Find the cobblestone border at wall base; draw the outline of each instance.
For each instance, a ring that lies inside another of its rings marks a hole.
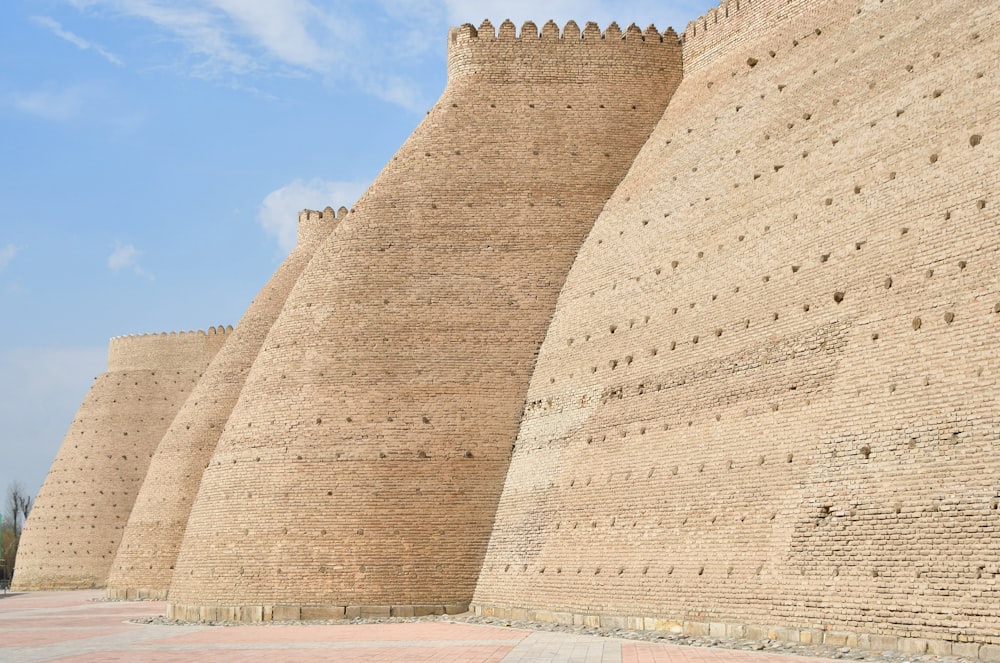
[[[878,634],[859,633],[822,628],[802,628],[672,620],[654,617],[585,614],[555,611],[496,607],[475,605],[471,607],[476,616],[506,620],[514,620],[632,631],[644,631],[681,636],[716,639],[729,641],[782,642],[821,647],[835,651],[842,649],[884,652],[897,652],[904,658],[927,655],[935,657],[928,660],[959,660],[1000,662],[1000,644],[968,642]]]
[[[435,605],[377,605],[355,606],[320,605],[261,605],[239,606],[191,606],[167,604],[166,619],[187,622],[263,623],[271,622],[343,620],[362,618],[408,618],[441,615],[457,615],[469,612],[469,603],[452,603]]]
[[[883,663],[977,663],[985,659],[955,655],[943,655],[928,653],[909,654],[893,649],[878,651],[830,644],[794,642],[768,639],[718,637],[660,631],[510,619],[482,616],[467,613],[456,615],[431,615],[419,617],[364,617],[332,619],[286,620],[274,619],[256,624],[265,626],[312,625],[343,625],[405,623],[429,621],[436,622],[474,624],[539,631],[586,635],[677,645],[741,651],[758,651],[796,656],[827,658],[837,660],[872,661]],[[157,616],[131,620],[132,623],[151,625],[190,625],[188,621]],[[208,621],[203,623],[208,626],[234,627],[247,626],[247,622],[227,621]]]
[[[113,601],[154,600],[152,601],[166,600],[167,596],[167,591],[159,589],[131,588],[107,588],[107,599]]]

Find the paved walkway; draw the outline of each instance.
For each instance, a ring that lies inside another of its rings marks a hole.
[[[127,620],[164,614],[163,602],[95,602],[104,592],[85,591],[77,592],[42,592],[0,596],[0,662],[37,663],[52,661],[87,663],[130,661],[165,663],[194,661],[303,662],[334,661],[341,663],[694,663],[824,663],[814,659],[630,641],[582,635],[530,631],[481,625],[432,622],[350,625],[286,625],[219,627],[197,625],[175,626],[129,624]]]

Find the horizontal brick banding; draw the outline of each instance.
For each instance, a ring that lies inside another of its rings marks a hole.
[[[661,116],[681,74],[680,44],[656,32],[595,44],[546,39],[488,40],[467,28],[449,39],[450,79],[443,96],[304,271],[262,347],[207,469],[192,511],[168,596],[174,605],[210,610],[237,605],[466,605],[472,595],[517,428],[526,386],[562,282],[589,228]]]
[[[935,2],[741,1],[745,27],[735,30],[738,14],[685,42],[685,76],[661,122],[592,229],[563,288],[528,391],[525,412],[473,603],[483,611],[673,620],[681,624],[768,625],[795,633],[855,634],[909,650],[989,651],[1000,642],[1000,491],[1000,409],[995,398],[1000,380],[1000,261],[998,152],[1000,16],[996,5],[951,0]],[[714,30],[725,37],[703,61],[700,54]]]

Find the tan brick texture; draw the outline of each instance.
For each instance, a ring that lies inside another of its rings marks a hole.
[[[509,22],[499,28],[463,26],[449,35],[449,84],[437,104],[306,268],[258,355],[204,477],[191,516],[170,589],[173,614],[195,616],[207,609],[254,618],[262,605],[357,608],[360,615],[463,610],[471,598],[517,428],[528,380],[561,286],[584,237],[663,112],[682,72],[677,35],[649,31],[587,28],[526,25],[518,37]]]
[[[1000,7],[994,2],[829,1],[743,0],[741,12],[761,12],[759,17],[700,18],[698,35],[684,35],[685,77],[656,130],[588,236],[563,289],[528,391],[527,404],[474,602],[485,614],[559,614],[581,619],[632,616],[641,623],[714,633],[755,633],[807,641],[854,642],[943,651],[968,642],[1000,644],[1000,407],[996,398],[1000,381],[1000,77]]]
[[[110,340],[108,372],[97,378],[76,415],[37,498],[22,535],[12,586],[18,590],[104,587],[123,531],[157,445],[182,403],[226,338],[229,330],[212,328],[208,331],[120,337]]]
[[[299,214],[299,242],[254,300],[187,398],[156,450],[130,516],[108,578],[108,596],[119,598],[162,598],[166,596],[192,504],[206,466],[241,390],[251,365],[293,286],[317,247],[346,215],[348,210],[342,208],[339,214],[328,208],[324,211],[304,211]]]

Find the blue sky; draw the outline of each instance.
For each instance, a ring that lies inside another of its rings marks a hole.
[[[447,26],[501,20],[567,21],[672,26],[678,31],[717,2],[705,0],[544,1],[384,0],[5,0],[0,7],[0,492],[14,479],[35,494],[92,379],[105,370],[108,339],[115,335],[205,328],[235,323],[293,243],[297,209],[350,206],[403,142],[444,89]]]

